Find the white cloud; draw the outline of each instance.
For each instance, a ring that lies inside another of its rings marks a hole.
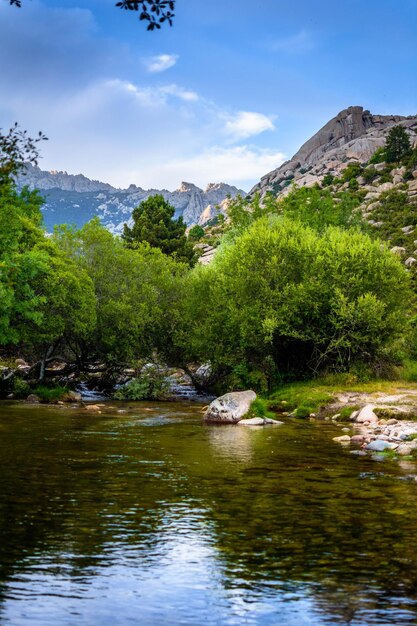
[[[233,118],[228,120],[225,127],[227,133],[233,137],[233,139],[238,140],[244,139],[254,135],[257,135],[267,130],[274,130],[275,127],[270,117],[260,113],[254,112],[240,111]]]
[[[140,180],[142,186],[151,188],[159,186],[162,179],[168,189],[176,189],[182,180],[189,180],[203,188],[210,182],[223,182],[236,185],[247,191],[266,173],[280,166],[285,160],[285,155],[281,152],[244,145],[225,148],[221,146],[215,146],[189,157],[177,158],[160,163],[157,168],[145,164],[136,172],[132,170],[126,173],[120,184],[126,186],[133,181]]]
[[[304,54],[310,52],[316,48],[316,44],[311,34],[304,30],[302,30],[293,35],[279,39],[273,40],[266,44],[267,49],[273,52],[282,52],[288,54]]]
[[[153,73],[157,73],[165,71],[175,65],[179,57],[178,55],[174,54],[162,54],[150,57],[143,59],[143,61],[148,72]]]

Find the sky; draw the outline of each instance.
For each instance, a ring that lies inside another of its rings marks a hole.
[[[124,188],[132,183],[141,187],[174,190],[185,180],[204,188],[210,182],[227,182],[247,191],[264,175],[295,154],[300,145],[341,110],[351,105],[360,105],[374,113],[417,115],[417,0],[183,0],[177,0],[173,26],[149,33],[134,13],[115,8],[115,0],[22,0],[22,9],[9,6],[9,0],[0,0],[0,128],[6,129],[16,121],[32,134],[42,130],[50,139],[42,145],[41,169],[78,173]]]

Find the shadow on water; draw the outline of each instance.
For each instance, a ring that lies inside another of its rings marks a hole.
[[[68,408],[20,406],[4,403],[0,405],[0,623],[9,625],[56,624],[208,624],[412,624],[416,623],[417,577],[417,483],[406,477],[417,468],[352,455],[330,441],[336,430],[333,425],[302,422],[257,429],[233,426],[209,427],[202,425],[200,407],[193,403],[143,404],[126,406],[123,415],[109,405],[100,416]]]

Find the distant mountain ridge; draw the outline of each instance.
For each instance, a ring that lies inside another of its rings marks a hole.
[[[123,223],[131,224],[131,213],[136,206],[151,195],[160,194],[176,209],[175,217],[182,216],[188,226],[207,223],[221,212],[225,212],[228,197],[245,196],[245,191],[224,183],[210,183],[204,190],[191,183],[182,182],[178,190],[173,191],[152,189],[146,190],[133,184],[126,189],[118,189],[109,184],[90,179],[81,174],[73,175],[63,171],[43,171],[37,166],[27,165],[24,171],[20,173],[16,180],[18,189],[26,185],[31,189],[39,189],[46,200],[42,209],[47,230],[52,230],[54,225],[65,223],[73,224],[80,227],[97,215],[104,225],[115,234],[123,232]]]

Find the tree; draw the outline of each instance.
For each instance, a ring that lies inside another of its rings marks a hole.
[[[197,241],[201,239],[205,234],[205,232],[202,226],[196,224],[191,228],[190,229],[188,233],[188,239],[191,241]]]
[[[392,163],[399,162],[403,157],[408,156],[411,152],[411,146],[408,134],[402,126],[394,126],[390,131],[386,139],[385,156],[387,162]]]
[[[167,23],[172,26],[174,15],[175,4],[176,0],[120,0],[115,6],[125,10],[139,12],[139,20],[144,21],[148,23],[147,30],[152,31],[156,29],[160,29],[163,23]],[[22,0],[8,0],[10,5],[13,5],[20,8],[22,4]]]
[[[177,260],[192,265],[196,259],[192,245],[185,236],[186,226],[182,218],[174,219],[175,208],[168,203],[162,195],[157,194],[148,198],[132,211],[132,217],[134,222],[131,228],[125,223],[123,237],[127,246],[131,248],[137,246],[137,244],[147,242],[152,248],[158,248],[165,254],[171,256]]]
[[[188,280],[182,317],[184,328],[180,340],[189,360],[210,361],[217,370],[227,374],[243,366],[258,374],[258,380],[268,378],[273,371],[296,375],[321,369],[344,370],[359,360],[372,365],[389,359],[390,351],[400,344],[407,331],[407,312],[411,298],[409,277],[399,261],[378,242],[359,232],[330,227],[320,233],[295,221],[275,215],[263,218],[255,222],[229,246],[221,246],[213,262],[209,266],[193,268]]]
[[[93,283],[95,294],[94,298],[97,314],[97,324],[86,340],[75,347],[80,361],[98,361],[106,363],[111,369],[119,369],[139,359],[145,358],[150,359],[155,350],[164,353],[168,348],[177,321],[175,312],[179,307],[178,302],[181,297],[181,283],[186,267],[163,254],[160,250],[152,248],[146,243],[138,244],[133,248],[127,248],[119,238],[114,236],[101,225],[99,219],[95,218],[78,231],[65,227],[56,228],[54,239],[62,251],[73,259],[81,270],[87,272]]]
[[[33,138],[29,136],[27,131],[21,129],[17,122],[5,134],[0,127],[0,183],[5,182],[13,176],[14,176],[24,167],[26,163],[31,163],[37,165],[39,156],[38,143],[48,139],[43,133],[39,132],[37,137]]]
[[[39,379],[43,378],[47,362],[67,348],[69,339],[74,340],[91,332],[95,323],[95,307],[92,283],[87,274],[78,267],[47,237],[41,227],[42,219],[40,208],[42,201],[38,194],[25,189],[19,194],[10,180],[2,180],[0,184],[0,346],[17,345],[28,356],[39,361]]]

